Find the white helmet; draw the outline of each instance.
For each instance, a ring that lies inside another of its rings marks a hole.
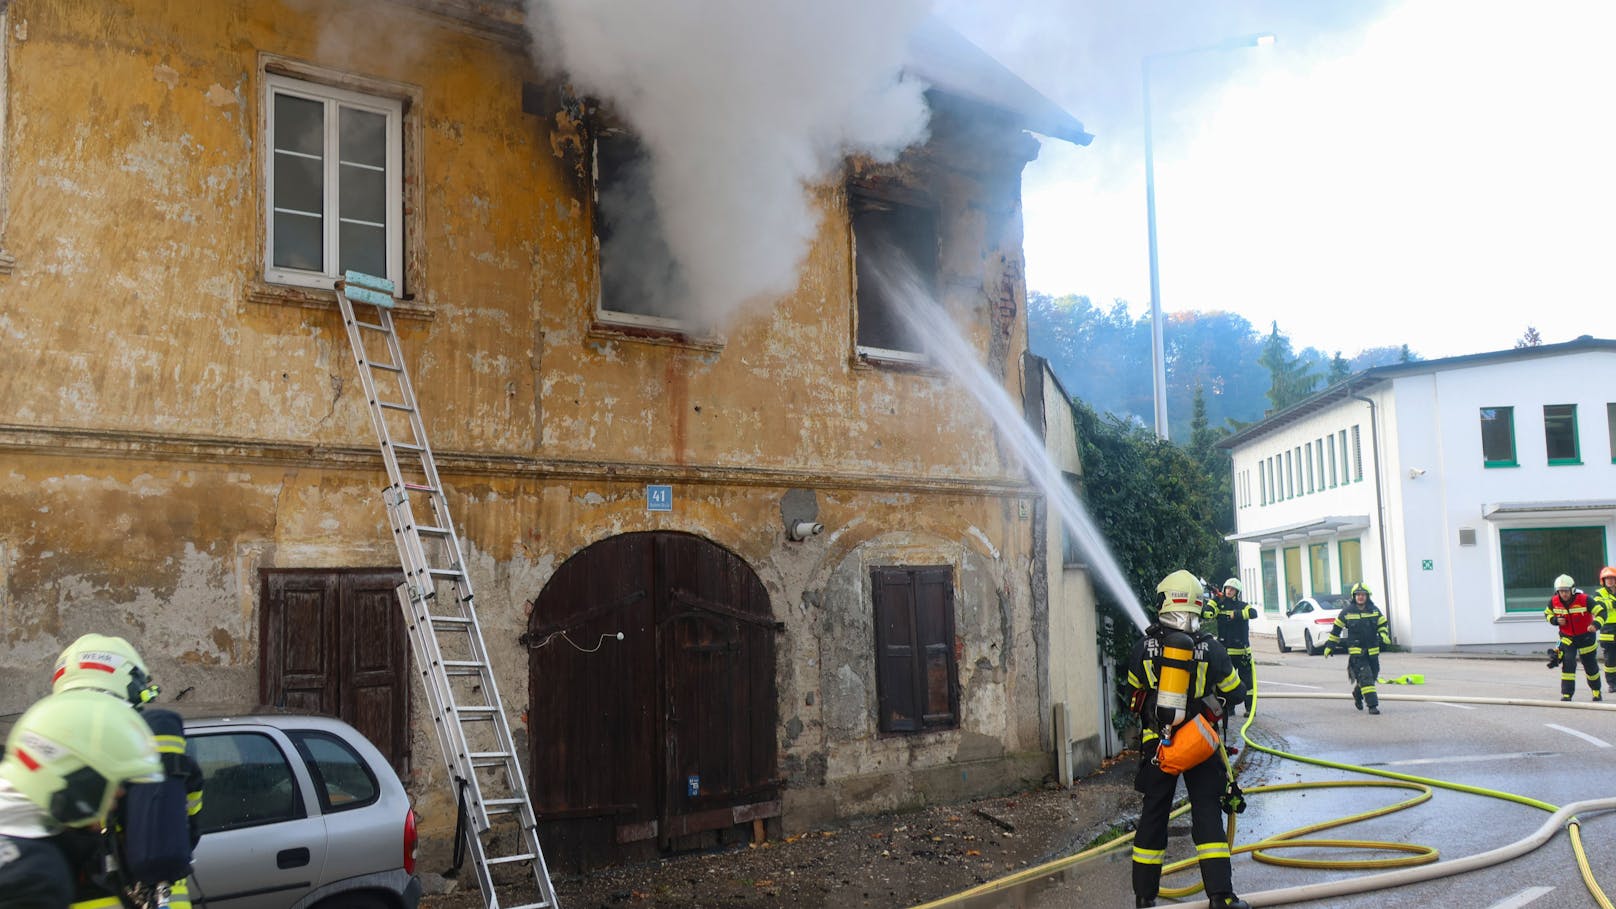
[[[1203,607],[1205,584],[1191,572],[1181,569],[1168,574],[1156,587],[1159,598],[1158,619],[1163,625],[1185,631],[1195,631],[1198,627],[1201,612]]]
[[[82,689],[99,690],[127,701],[138,708],[156,697],[160,689],[150,676],[145,663],[125,638],[91,633],[83,635],[63,650],[56,662],[52,680],[53,693]]]
[[[1232,588],[1238,594],[1243,592],[1243,587],[1239,579],[1235,577],[1230,577],[1221,585],[1225,588]]]
[[[56,821],[70,827],[90,826],[106,819],[121,785],[127,782],[160,782],[163,778],[156,740],[144,719],[130,706],[93,691],[70,691],[40,699],[20,717],[7,739],[5,759],[0,760],[0,777]]]
[[[1572,577],[1567,574],[1561,574],[1555,579],[1554,584],[1555,589],[1559,590],[1563,589],[1568,590],[1574,589],[1574,582]]]

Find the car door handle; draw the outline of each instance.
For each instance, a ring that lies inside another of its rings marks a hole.
[[[306,847],[298,847],[279,851],[276,856],[277,865],[278,869],[286,869],[306,866],[310,860],[310,850]]]

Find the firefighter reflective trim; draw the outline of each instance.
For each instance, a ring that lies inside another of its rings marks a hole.
[[[1194,690],[1198,694],[1209,690],[1206,677],[1208,668],[1208,663],[1199,659],[1196,664],[1196,676]]]
[[[168,905],[168,909],[191,909],[192,905],[189,895],[187,878],[172,884]]]
[[[1197,843],[1197,860],[1218,859],[1230,859],[1230,848],[1228,842],[1209,842],[1207,843]]]
[[[1228,655],[1232,657],[1241,656],[1248,656],[1252,653],[1251,648],[1248,647],[1244,648],[1226,648]]]
[[[1367,649],[1360,646],[1349,646],[1346,652],[1350,655],[1379,655],[1381,651],[1379,647],[1371,647]]]
[[[1243,683],[1237,670],[1231,669],[1230,673],[1222,680],[1217,683],[1217,687],[1220,691],[1227,692],[1234,690]]]
[[[1578,653],[1581,654],[1586,655],[1594,653],[1597,647],[1597,643],[1591,643],[1578,649]]]
[[[1360,686],[1361,693],[1366,696],[1375,693],[1377,689],[1373,684]]]
[[[1152,865],[1163,865],[1165,849],[1152,850],[1135,845],[1132,854],[1132,861],[1139,864]],[[1225,853],[1227,853],[1227,846],[1225,845]]]
[[[185,750],[185,740],[183,736],[175,735],[155,735],[159,753],[172,754],[183,754]]]
[[[1128,685],[1133,688],[1143,688],[1147,687],[1140,680],[1134,672],[1130,670],[1127,674],[1126,680]]]
[[[1560,677],[1563,682],[1574,682],[1576,678],[1576,671],[1570,672],[1562,672]]]
[[[69,909],[112,909],[112,907],[122,907],[122,903],[118,897],[114,895],[87,899],[69,904]]]
[[[186,796],[187,807],[186,812],[188,816],[194,816],[199,813],[203,805],[203,792],[199,790],[194,792],[188,792]]]

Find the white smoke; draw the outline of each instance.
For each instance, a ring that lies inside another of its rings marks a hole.
[[[750,301],[772,300],[795,289],[805,251],[818,230],[819,213],[809,191],[836,174],[847,154],[860,153],[885,162],[926,136],[928,117],[921,83],[899,77],[908,35],[929,10],[932,0],[815,0],[809,3],[765,0],[530,0],[529,20],[543,64],[562,71],[576,93],[601,99],[623,119],[647,149],[652,203],[684,282],[677,310],[704,325],[718,325]]]

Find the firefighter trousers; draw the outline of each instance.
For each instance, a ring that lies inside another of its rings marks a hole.
[[[1597,643],[1595,632],[1590,631],[1569,637],[1570,643],[1562,646],[1561,683],[1561,692],[1562,700],[1570,700],[1574,693],[1577,674],[1577,665],[1579,660],[1586,675],[1589,686],[1596,697],[1601,694],[1600,673],[1596,655]]]
[[[1604,667],[1604,677],[1607,688],[1611,693],[1616,693],[1616,641],[1607,641],[1601,640],[1600,645],[1603,651]]]
[[[1216,755],[1182,774],[1191,805],[1192,833],[1205,890],[1209,897],[1233,893],[1230,851],[1220,803],[1227,778],[1226,767]],[[1137,897],[1153,899],[1158,895],[1162,868],[1168,839],[1168,822],[1180,776],[1164,772],[1153,761],[1156,746],[1153,742],[1144,749],[1134,788],[1144,796],[1134,839],[1132,878],[1134,892]]]
[[[1365,653],[1348,655],[1348,678],[1352,681],[1355,702],[1360,699],[1369,707],[1378,709],[1378,696],[1376,686],[1380,670],[1379,655]]]

